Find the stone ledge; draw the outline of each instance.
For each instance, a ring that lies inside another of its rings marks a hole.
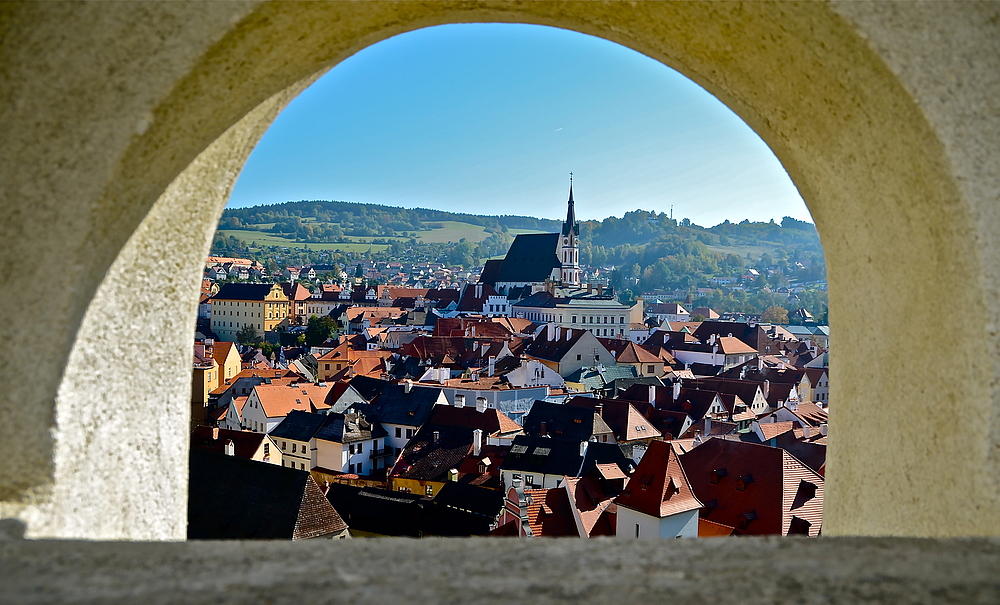
[[[1000,603],[1000,539],[806,538],[765,537],[620,543],[612,539],[359,539],[342,541],[276,542],[191,542],[163,543],[0,540],[1,603],[183,603],[187,605],[254,602],[303,604],[328,601],[359,603],[548,603],[567,602],[728,603]]]

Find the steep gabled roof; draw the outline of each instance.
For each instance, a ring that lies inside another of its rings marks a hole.
[[[389,473],[390,477],[427,481],[447,481],[450,469],[457,469],[472,451],[473,435],[472,428],[425,424],[408,442]]]
[[[309,472],[192,448],[189,455],[190,467],[188,494],[188,539],[306,539],[344,531],[348,526],[323,494]]]
[[[617,504],[657,518],[661,518],[680,513],[701,508],[702,504],[693,492],[687,477],[669,443],[661,441],[653,441],[650,445],[622,493],[616,500]]]
[[[406,392],[405,385],[390,384],[385,387],[372,404],[357,404],[353,407],[371,421],[386,424],[398,424],[406,426],[420,426],[427,422],[433,407],[441,395],[442,389],[417,386],[412,386],[410,392]]]
[[[706,505],[701,516],[714,522],[737,528],[739,533],[751,535],[786,535],[792,527],[793,516],[806,522],[810,535],[817,535],[822,523],[823,478],[782,449],[767,446],[717,438],[711,438],[682,456],[680,461],[698,499]]]
[[[633,342],[629,342],[618,356],[616,361],[621,364],[652,363],[662,363],[663,361],[657,356]]]
[[[562,267],[556,252],[560,237],[558,233],[545,233],[543,234],[520,234],[516,236],[507,253],[497,274],[496,282],[541,282],[550,277],[553,270]]]
[[[527,514],[527,521],[534,537],[549,537],[572,536],[578,535],[572,519],[572,512],[566,490],[562,487],[544,490],[540,489],[534,489],[524,490],[528,497]]]

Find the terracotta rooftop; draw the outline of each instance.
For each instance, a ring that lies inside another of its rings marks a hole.
[[[659,518],[701,508],[702,504],[693,492],[687,477],[669,443],[655,440],[650,445],[622,493],[616,500],[616,504]]]

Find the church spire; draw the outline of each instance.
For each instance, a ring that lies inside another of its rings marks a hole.
[[[573,174],[571,171],[570,176],[570,185],[568,202],[567,217],[562,229],[562,233],[564,236],[572,233],[578,236],[579,234],[579,225],[575,217],[575,204],[573,196]]]

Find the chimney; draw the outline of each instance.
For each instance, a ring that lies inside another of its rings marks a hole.
[[[596,412],[599,417],[603,418],[603,404],[597,404],[595,407]]]
[[[486,397],[481,396],[476,398],[476,408],[477,412],[484,413],[487,408],[487,401]]]
[[[450,376],[450,371],[447,367],[438,368],[438,373],[439,383],[443,385],[447,382],[446,381]]]
[[[206,357],[206,347],[204,343],[196,343],[194,349],[195,354],[201,357]]]
[[[549,322],[546,326],[547,332],[546,337],[549,342],[555,341],[555,328],[553,323]]]
[[[432,436],[433,443],[439,443],[440,441],[440,431],[433,431]]]
[[[648,403],[651,405],[655,405],[656,399],[656,386],[651,383],[648,387]]]
[[[580,456],[585,458],[589,444],[589,441],[581,441],[580,446]]]
[[[672,401],[676,401],[679,399],[681,391],[681,382],[682,381],[678,380],[673,383]]]
[[[547,422],[542,420],[539,424],[539,432],[540,436],[546,436],[547,434]]]
[[[555,329],[555,336],[554,340],[557,341],[561,339],[561,330],[560,326],[556,326]]]
[[[712,422],[710,418],[706,416],[704,419],[704,434],[707,436],[711,434],[711,426]]]
[[[811,428],[809,425],[805,425],[804,427],[803,425],[803,438],[806,439],[810,439],[811,435]]]
[[[465,395],[456,393],[454,396],[454,407],[461,408],[465,406]]]
[[[482,297],[483,288],[483,284],[481,283],[477,283],[475,289],[475,298],[478,298],[477,299]]]
[[[770,385],[769,380],[765,380],[762,385],[761,387],[763,395],[764,395],[765,399],[768,398],[769,394],[769,387]]]
[[[481,455],[482,442],[483,430],[478,428],[473,431],[473,456],[478,457]]]
[[[213,427],[212,430],[212,440],[218,440],[219,438],[219,428],[217,427]]]
[[[828,432],[828,424],[826,423],[822,423],[819,428],[820,434],[823,436],[827,436]]]
[[[224,451],[225,455],[230,456],[235,456],[235,450],[234,443],[231,439],[226,442],[224,447]]]
[[[448,471],[448,481],[457,482],[459,478],[459,473],[457,469],[453,468]]]
[[[567,341],[571,340],[572,336],[572,329],[568,328],[566,330],[566,339]]]
[[[488,359],[488,376],[493,377],[495,372],[495,368],[496,356],[490,356]]]
[[[413,384],[411,380],[405,380],[404,383],[404,392],[407,394],[411,393],[413,386]]]

